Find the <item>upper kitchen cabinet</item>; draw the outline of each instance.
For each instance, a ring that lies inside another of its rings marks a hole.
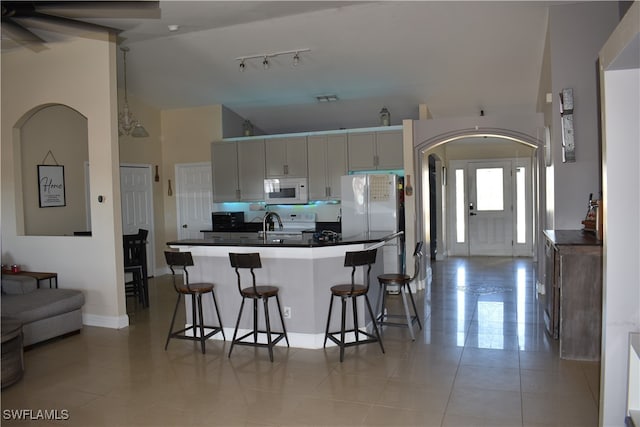
[[[337,134],[335,135],[317,135],[308,137],[308,176],[309,200],[340,200],[340,177],[347,174],[347,134]]]
[[[364,170],[403,169],[403,154],[402,131],[382,131],[379,132],[350,133],[348,137],[348,148],[349,170],[353,171]]]
[[[307,136],[293,137],[265,139],[266,162],[266,175],[268,178],[291,177],[307,177]]]
[[[213,201],[218,202],[241,201],[259,201],[264,199],[265,158],[265,148],[263,140],[247,140],[234,142],[216,142],[212,143],[213,189]]]
[[[264,201],[265,158],[265,146],[263,141],[259,140],[238,141],[238,161],[239,177],[240,201]]]

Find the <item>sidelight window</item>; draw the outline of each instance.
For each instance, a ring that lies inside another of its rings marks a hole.
[[[456,189],[455,193],[456,231],[456,243],[465,243],[465,226],[466,218],[464,197],[465,191],[464,169],[455,169],[455,183]]]

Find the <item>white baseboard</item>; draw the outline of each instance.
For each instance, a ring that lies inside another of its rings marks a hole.
[[[288,332],[287,334],[290,347],[310,349],[322,349],[324,346],[325,333],[315,334],[294,333]],[[233,338],[234,328],[224,328],[224,330],[226,341],[230,342]],[[248,329],[239,329],[237,336],[242,336],[251,331]],[[216,334],[208,339],[214,340],[222,340],[222,334]],[[327,340],[326,347],[335,347],[336,345],[333,341]],[[347,333],[346,336],[347,341],[354,339],[354,333]],[[266,339],[263,334],[260,334],[258,342],[266,343]],[[276,344],[276,346],[287,346],[286,341],[283,339]],[[186,323],[185,327],[189,327],[191,325]],[[205,328],[205,334],[209,331]],[[364,327],[362,331],[366,331]]]
[[[287,332],[290,347],[313,349],[319,349],[323,348],[324,337],[324,333],[318,334],[308,334]],[[230,342],[233,338],[234,328],[224,328],[226,340]],[[239,329],[237,335],[242,336],[250,332],[250,329]],[[222,340],[222,334],[217,334],[210,338],[211,339]],[[283,338],[276,346],[287,346],[286,342]],[[266,343],[266,339],[262,333],[258,341]],[[327,341],[327,347],[335,345],[331,341]]]
[[[83,324],[89,326],[93,326],[109,328],[114,329],[121,329],[129,326],[129,319],[127,315],[119,316],[104,316],[100,315],[88,314],[83,313]]]

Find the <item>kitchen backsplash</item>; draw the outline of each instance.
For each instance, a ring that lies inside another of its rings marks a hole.
[[[337,202],[333,203],[319,202],[303,205],[269,205],[267,210],[276,212],[280,214],[288,214],[297,212],[316,213],[316,221],[321,222],[331,222],[340,221],[340,211],[341,205]],[[214,203],[212,212],[223,211],[240,211],[244,212],[245,222],[257,222],[261,221],[266,210],[264,203],[259,203],[230,202],[226,203]]]

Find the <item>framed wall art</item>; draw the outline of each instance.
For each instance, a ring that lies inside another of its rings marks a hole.
[[[58,165],[38,165],[39,203],[40,208],[51,207],[57,207],[66,206],[65,193],[64,166]]]

